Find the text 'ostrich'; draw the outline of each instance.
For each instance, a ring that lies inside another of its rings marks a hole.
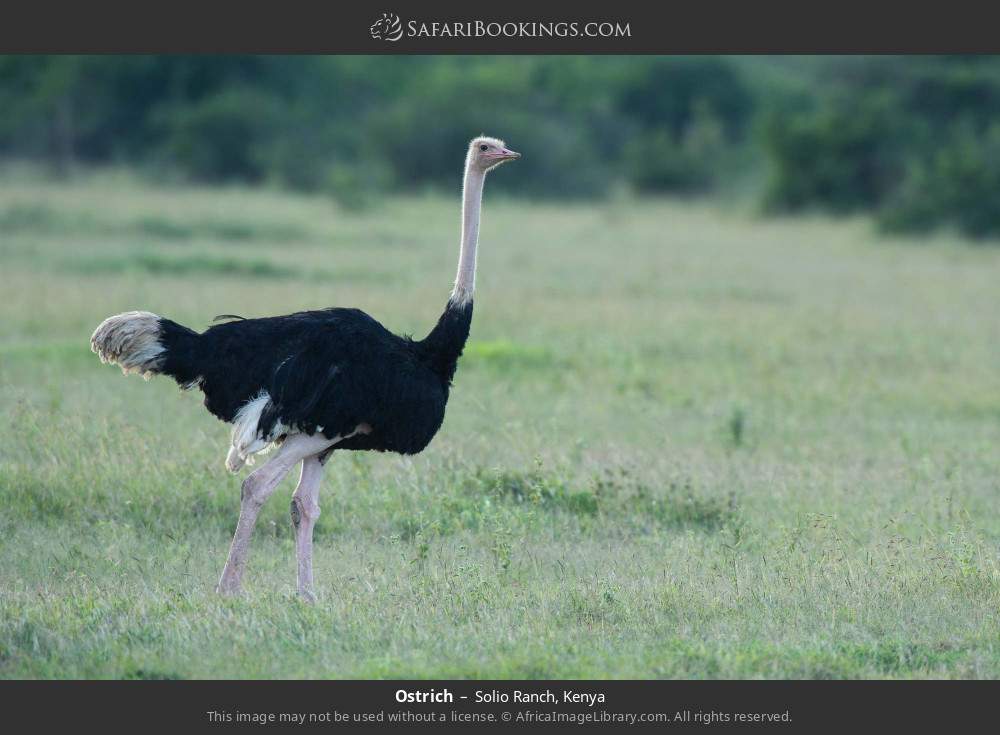
[[[93,333],[90,344],[103,362],[118,364],[126,374],[169,375],[184,388],[201,388],[209,412],[234,426],[226,465],[234,473],[255,454],[277,445],[275,454],[242,481],[240,515],[231,548],[217,590],[225,595],[239,593],[253,529],[261,508],[283,478],[300,461],[301,474],[291,502],[298,566],[298,591],[306,600],[313,600],[312,535],[319,512],[318,491],[324,463],[334,449],[371,450],[416,454],[425,448],[443,423],[449,388],[470,330],[482,192],[487,172],[519,156],[499,140],[481,136],[471,141],[465,164],[460,253],[456,281],[445,311],[429,335],[420,342],[393,334],[367,314],[357,309],[333,308],[268,318],[240,319],[212,326],[201,334],[150,312],[132,311],[107,318]]]

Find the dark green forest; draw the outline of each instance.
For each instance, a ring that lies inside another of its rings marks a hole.
[[[947,226],[977,238],[1000,234],[1000,57],[971,57],[433,57],[8,56],[0,60],[0,157],[39,162],[57,175],[68,175],[78,166],[129,165],[159,180],[260,183],[328,193],[346,206],[363,206],[385,192],[454,185],[465,141],[479,132],[503,136],[524,154],[518,179],[498,180],[496,188],[531,197],[593,198],[621,190],[691,196],[738,191],[772,213],[819,209],[836,213],[871,212],[886,230],[919,232]]]

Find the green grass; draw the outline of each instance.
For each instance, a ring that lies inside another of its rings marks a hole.
[[[228,429],[169,381],[126,378],[88,352],[89,333],[104,316],[128,309],[150,309],[201,330],[215,314],[265,315],[333,305],[359,306],[399,333],[426,334],[443,307],[457,252],[457,200],[433,197],[388,200],[375,212],[344,212],[325,199],[246,189],[155,189],[110,172],[62,184],[0,175],[0,677],[188,678],[193,677],[1000,677],[1000,252],[947,239],[878,239],[866,220],[761,220],[706,204],[617,200],[606,205],[551,205],[486,198],[475,320],[443,429],[419,457],[337,454],[328,467],[316,537],[317,605],[297,601],[287,480],[260,517],[242,599],[220,599],[212,592],[237,518],[240,479],[224,472]]]

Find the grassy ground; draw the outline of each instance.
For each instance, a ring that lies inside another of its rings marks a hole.
[[[620,201],[592,207],[503,202],[487,194],[473,340],[462,360],[444,429],[418,458],[340,454],[329,464],[316,538],[317,606],[297,601],[287,482],[261,515],[242,600],[223,600],[212,593],[237,516],[240,479],[224,472],[228,429],[168,380],[126,379],[89,353],[88,335],[103,316],[138,307],[202,329],[215,314],[265,315],[330,305],[361,306],[393,329],[423,336],[443,308],[457,253],[457,200],[436,198],[393,200],[368,213],[342,213],[325,200],[243,190],[152,189],[110,174],[61,185],[7,175],[0,184],[0,677],[1000,677],[1000,287],[1000,250],[940,240],[878,241],[865,221],[761,221],[697,204]]]

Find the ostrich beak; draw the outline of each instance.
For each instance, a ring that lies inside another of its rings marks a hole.
[[[499,151],[500,152],[486,154],[488,158],[492,159],[495,163],[492,165],[497,165],[501,163],[520,158],[520,153],[504,148]]]

